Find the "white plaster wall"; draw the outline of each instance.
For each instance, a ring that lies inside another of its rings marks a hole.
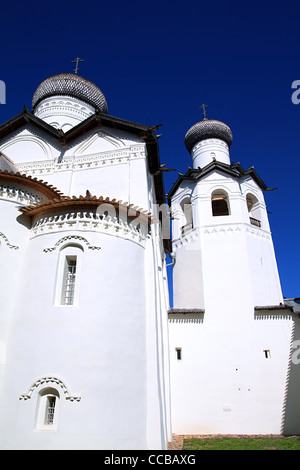
[[[0,388],[2,384],[2,376],[5,372],[7,361],[8,334],[12,318],[12,314],[16,299],[17,287],[20,281],[21,271],[29,238],[30,219],[22,214],[17,210],[25,204],[30,204],[34,201],[43,200],[44,196],[38,192],[21,184],[11,183],[0,179],[0,258],[1,262],[0,279],[0,293],[1,297],[0,308]]]
[[[76,224],[76,231],[63,221],[53,225],[46,221],[29,231],[30,221],[28,217],[21,215],[20,236],[16,230],[17,203],[4,201],[3,222],[11,242],[22,243],[21,256],[11,270],[7,269],[4,285],[7,290],[7,299],[11,303],[9,316],[5,305],[1,320],[7,330],[2,329],[0,347],[4,375],[1,385],[1,449],[105,448],[124,449],[166,448],[171,435],[168,360],[167,319],[168,295],[165,262],[158,227],[153,230],[153,237],[144,239],[145,230],[140,240],[137,234],[120,230],[115,238],[113,229],[98,228],[91,230],[92,224]],[[63,383],[72,394],[82,397],[80,401],[67,400],[60,387],[58,426],[56,432],[35,430],[39,391],[43,386],[37,386],[28,400],[20,400],[21,395],[26,394],[31,385],[43,377],[53,377]],[[60,249],[69,242],[81,245],[84,251],[80,270],[77,274],[79,286],[78,306],[57,306],[57,290],[59,258]],[[153,194],[150,177],[146,199]],[[5,253],[1,245],[1,254]],[[67,240],[60,242],[67,235]],[[2,291],[1,297],[6,298]]]
[[[18,239],[16,228],[17,207],[13,205],[10,214],[11,220],[2,219],[10,240],[23,242],[22,256],[14,266],[18,274],[10,268],[3,286],[7,287],[10,315],[4,314],[2,320],[6,325],[5,344],[0,342],[4,374],[1,386],[0,411],[1,415],[0,446],[5,449],[165,449],[171,436],[167,309],[168,305],[168,291],[165,262],[160,235],[155,228],[151,239],[122,229],[117,237],[109,230],[88,230],[78,223],[76,232],[65,224],[41,224],[29,233],[29,218],[21,215],[26,222]],[[55,140],[29,125],[2,141],[0,147],[15,163],[20,172],[48,182],[67,195],[84,195],[87,189],[94,195],[124,201],[149,211],[155,203],[155,187],[149,174],[145,144],[139,139],[125,132],[102,128],[96,129],[63,149]],[[82,245],[81,267],[77,275],[78,306],[57,306],[57,284],[62,278],[57,274],[59,253],[64,243],[55,244],[65,236]],[[38,396],[43,386],[44,377],[60,393],[57,430],[49,431],[36,429]],[[67,115],[67,122],[55,121],[50,108],[39,109],[46,121],[56,127],[72,124]],[[0,247],[2,259],[6,261],[6,252]]]
[[[7,355],[7,360],[10,366],[4,382],[5,409],[3,413],[1,445],[5,448],[87,448],[145,448],[147,444],[146,428],[147,404],[146,317],[145,296],[144,249],[137,244],[103,235],[85,234],[91,244],[101,246],[101,250],[88,250],[83,243],[84,253],[80,283],[79,306],[53,306],[59,249],[45,253],[42,249],[55,245],[60,235],[50,236],[40,236],[31,240],[23,268],[12,328],[13,333]],[[19,395],[24,394],[34,381],[45,376],[56,376],[82,397],[80,402],[63,403],[59,416],[59,425],[56,433],[34,431],[37,392],[33,392],[31,400],[19,401]]]
[[[60,146],[50,137],[43,132],[38,130],[32,125],[27,125],[12,134],[1,141],[0,146],[0,150],[12,160],[17,166],[24,162],[29,162],[48,161],[58,157],[61,151]]]
[[[169,347],[167,310],[169,309],[168,287],[164,254],[161,250],[161,243],[159,237],[159,227],[156,226],[152,228],[152,237],[147,240],[145,252],[146,294],[145,300],[147,313],[146,317],[147,321],[147,374],[148,378],[147,413],[147,429],[148,449],[167,449],[168,441],[171,441],[172,435],[170,409],[170,402],[171,398],[169,368]]]
[[[289,363],[289,352],[293,323],[292,319],[268,319],[254,320],[253,310],[247,312],[249,317],[245,319],[246,309],[241,312],[241,318],[228,310],[225,303],[219,310],[206,309],[203,322],[196,323],[193,319],[170,320],[170,342],[173,432],[191,434],[214,434],[218,433],[229,434],[279,434],[282,430],[282,422]],[[182,347],[182,361],[177,361],[175,348]],[[264,349],[270,349],[271,357],[267,360],[264,355]]]

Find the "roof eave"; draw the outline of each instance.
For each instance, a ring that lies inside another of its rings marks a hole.
[[[238,164],[230,164],[230,165],[217,161],[213,161],[204,167],[196,169],[189,169],[185,175],[180,175],[167,195],[169,203],[171,199],[175,193],[182,182],[186,180],[195,181],[199,180],[208,174],[213,171],[219,171],[227,174],[234,177],[239,178],[246,176],[250,176],[257,184],[263,191],[270,191],[275,188],[270,188],[266,185],[253,168],[253,167],[245,171],[238,162]]]
[[[63,193],[53,186],[46,182],[39,180],[35,177],[28,176],[22,173],[5,170],[0,172],[0,179],[5,180],[14,181],[14,183],[18,183],[36,190],[43,194],[49,199],[62,197]]]
[[[8,121],[4,123],[0,126],[0,139],[4,138],[11,133],[15,131],[28,124],[32,124],[36,126],[40,129],[51,135],[53,137],[57,139],[61,139],[61,132],[56,129],[44,121],[30,113],[25,107],[24,111],[12,118]]]

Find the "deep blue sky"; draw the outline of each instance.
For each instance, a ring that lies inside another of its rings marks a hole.
[[[184,146],[184,135],[191,125],[203,118],[199,105],[206,102],[208,118],[223,120],[231,127],[234,139],[231,149],[231,161],[240,162],[244,169],[254,165],[255,169],[268,186],[279,189],[265,194],[284,297],[300,297],[299,274],[300,261],[299,236],[300,105],[291,103],[292,81],[300,79],[299,1],[220,1],[208,2],[192,0],[149,2],[128,0],[124,1],[55,1],[45,3],[27,0],[27,2],[5,2],[1,7],[1,57],[0,80],[6,81],[6,105],[0,105],[0,123],[4,122],[22,111],[24,103],[31,110],[31,97],[41,81],[53,74],[73,71],[71,60],[78,56],[85,59],[78,73],[96,83],[104,93],[108,102],[109,114],[148,125],[163,124],[158,132],[163,135],[159,140],[161,161],[183,173],[192,164],[191,158]],[[177,177],[177,173],[166,174],[165,183],[167,192]]]

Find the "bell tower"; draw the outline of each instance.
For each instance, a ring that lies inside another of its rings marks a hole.
[[[291,323],[286,321],[284,327],[274,320],[274,313],[284,311],[283,300],[265,202],[263,193],[269,189],[253,168],[245,169],[238,163],[230,162],[230,148],[233,140],[231,130],[226,123],[205,117],[186,132],[185,145],[193,160],[193,166],[178,178],[168,195],[172,213],[173,287],[174,305],[169,314],[173,432],[181,434],[213,433],[280,433],[285,381],[289,355],[281,329],[286,327],[291,335]],[[274,374],[272,368],[266,369],[266,352],[271,349],[272,357],[277,356],[278,375]],[[264,323],[257,321],[259,313],[266,309],[273,312],[272,321]],[[272,395],[272,403],[266,397]]]
[[[180,175],[168,196],[172,207],[173,223],[173,250],[175,258],[174,267],[174,307],[203,308],[211,301],[216,302],[216,291],[224,298],[231,293],[234,298],[237,291],[245,291],[244,295],[250,296],[252,305],[278,304],[283,301],[263,192],[270,190],[252,168],[245,170],[239,163],[235,164],[230,161],[230,148],[233,138],[230,127],[223,122],[205,118],[190,128],[185,135],[185,145],[193,160],[193,168],[188,169],[185,175]]]

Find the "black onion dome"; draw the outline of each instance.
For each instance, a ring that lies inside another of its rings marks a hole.
[[[227,143],[230,148],[233,138],[231,130],[226,124],[217,120],[205,119],[193,125],[187,132],[185,136],[185,146],[190,153],[195,144],[205,139],[213,138],[217,138],[223,140]]]
[[[60,74],[54,75],[44,80],[37,88],[33,96],[32,103],[32,111],[36,107],[41,100],[51,96],[61,95],[75,97],[91,105],[95,108],[98,108],[101,113],[108,113],[107,103],[104,95],[96,85],[87,79],[73,73],[62,73]]]

